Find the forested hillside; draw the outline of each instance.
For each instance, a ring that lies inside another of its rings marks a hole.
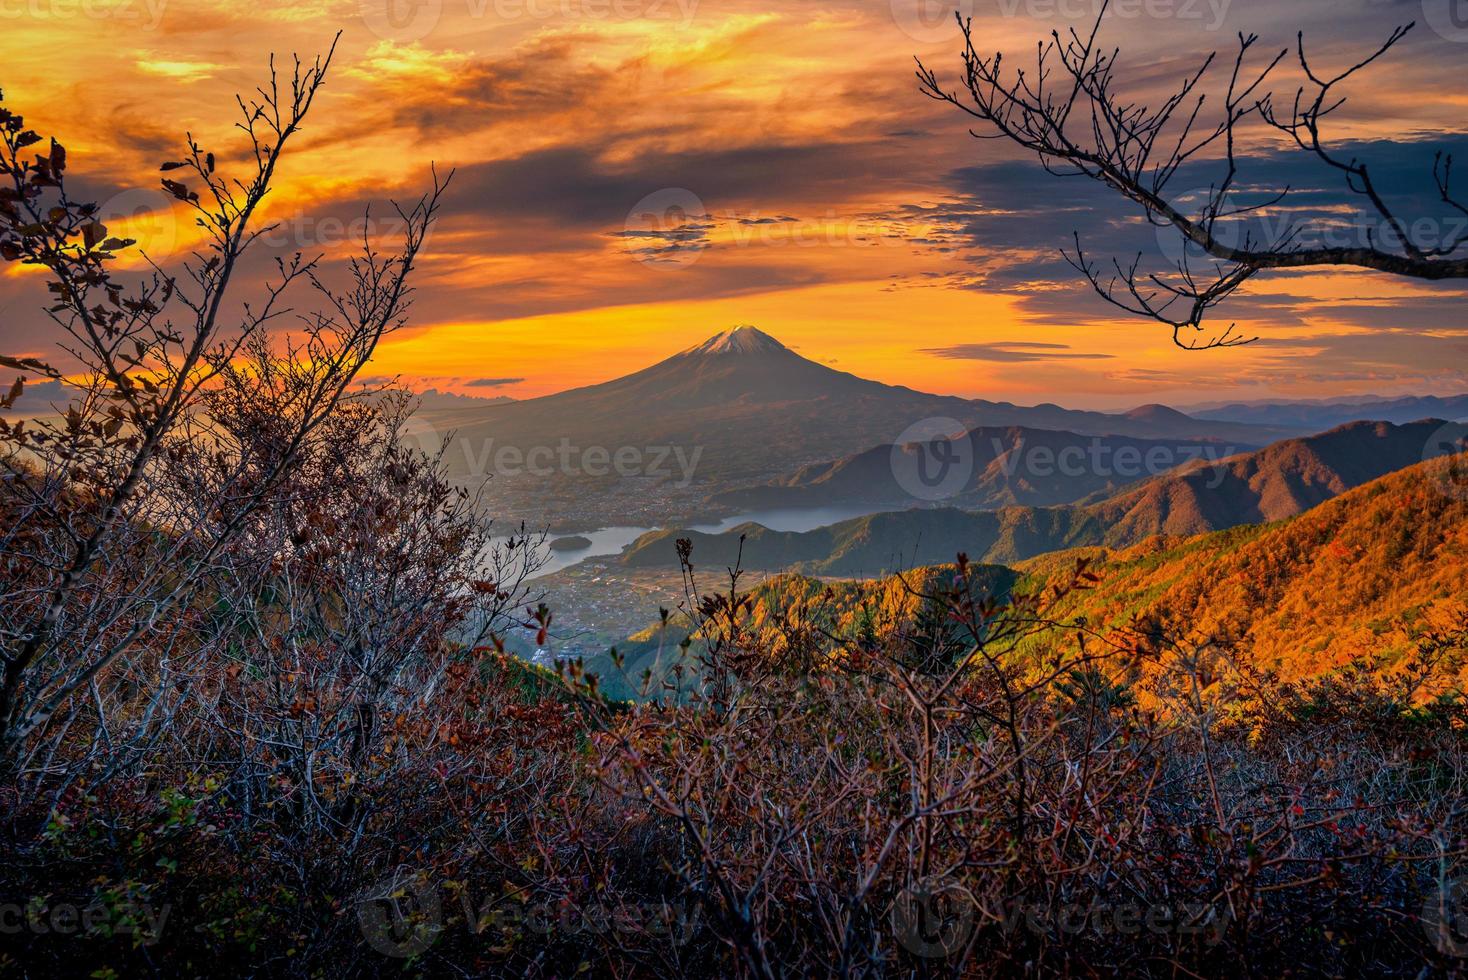
[[[1062,580],[1080,557],[1088,558],[1100,580],[1094,589],[1070,594],[1062,608],[1096,623],[1118,623],[1139,616],[1234,645],[1253,662],[1291,678],[1314,676],[1362,659],[1393,664],[1429,633],[1463,627],[1468,602],[1468,495],[1464,491],[1461,456],[1430,461],[1362,486],[1291,519],[1188,538],[1156,537],[1127,549],[1088,548],[1046,555],[1017,565],[1028,585]],[[1444,665],[1442,679],[1463,674]]]

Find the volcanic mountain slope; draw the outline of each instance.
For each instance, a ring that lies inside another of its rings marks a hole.
[[[1005,403],[934,395],[864,379],[808,360],[752,326],[724,332],[641,371],[605,383],[496,406],[424,413],[424,421],[440,433],[454,429],[465,452],[450,451],[447,461],[456,474],[473,469],[484,446],[558,447],[564,438],[574,447],[676,446],[701,452],[696,478],[760,478],[816,460],[835,458],[894,440],[913,422],[934,417],[950,417],[965,426],[1026,426],[1084,433],[1213,440],[1258,446],[1270,441],[1272,430],[1233,423],[1202,423],[1183,415],[1159,419],[1066,410],[1050,404],[1028,408]]]
[[[719,535],[683,530],[650,532],[634,542],[620,558],[624,564],[644,567],[675,566],[674,541],[682,536],[693,541],[695,562],[719,568],[737,559],[748,569],[789,569],[823,575],[877,575],[898,569],[949,561],[961,550],[977,561],[1008,563],[1061,549],[1092,545],[1127,547],[1155,535],[1186,535],[1287,518],[1379,477],[1460,446],[1468,428],[1429,420],[1400,426],[1369,422],[1355,423],[1311,437],[1283,441],[1261,450],[1212,463],[1198,462],[1178,473],[1152,478],[1116,493],[1073,506],[1005,508],[980,512],[943,508],[880,513],[805,532],[775,532],[751,523]]]
[[[1069,576],[1078,558],[1088,558],[1100,580],[1096,588],[1069,595],[1063,611],[1097,626],[1134,619],[1226,645],[1256,665],[1280,672],[1286,679],[1320,676],[1358,659],[1383,658],[1387,669],[1429,633],[1450,637],[1443,661],[1434,670],[1441,680],[1464,684],[1468,646],[1468,455],[1426,461],[1358,487],[1293,518],[1183,539],[1159,537],[1120,551],[1096,548],[1054,553],[1017,565],[1024,578],[1016,588],[1032,589]]]

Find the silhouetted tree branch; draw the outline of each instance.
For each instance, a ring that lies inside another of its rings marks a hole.
[[[0,551],[13,565],[0,593],[0,766],[19,766],[42,750],[34,738],[70,725],[70,706],[89,692],[100,706],[98,680],[143,642],[183,628],[189,607],[253,515],[268,500],[339,406],[383,335],[403,325],[412,298],[408,280],[449,180],[434,174],[432,188],[410,208],[398,210],[405,231],[398,250],[383,254],[364,236],[361,252],[348,263],[346,288],[330,286],[317,273],[317,259],[299,254],[279,260],[259,299],[233,311],[227,303],[241,260],[266,229],[257,220],[285,147],[299,130],[333,61],[335,42],[326,55],[281,73],[272,59],[268,79],[254,98],[237,100],[248,145],[242,178],[225,178],[214,156],[189,135],[183,157],[161,165],[163,190],[193,213],[203,241],[175,273],[156,265],[141,285],[124,284],[113,275],[112,261],[135,242],[108,234],[95,204],[73,200],[66,185],[67,152],[54,138],[33,160],[27,150],[43,141],[20,116],[0,106],[0,258],[45,269],[52,298],[48,313],[63,335],[58,345],[80,367],[63,372],[35,358],[4,357],[0,364],[61,379],[68,397],[59,418],[0,419]],[[212,441],[210,458],[225,470],[209,496],[168,491],[159,471],[204,421],[209,393],[269,365],[267,330],[290,310],[284,300],[292,286],[310,286],[320,302],[317,312],[297,313],[305,339],[287,346],[293,401],[275,414],[271,440],[236,451]],[[10,408],[25,385],[21,377],[2,407]]]
[[[1230,327],[1214,337],[1203,336],[1204,317],[1260,271],[1321,266],[1348,266],[1426,280],[1468,278],[1468,231],[1426,243],[1391,209],[1364,161],[1339,156],[1322,140],[1321,122],[1345,104],[1337,86],[1378,60],[1414,26],[1398,27],[1376,51],[1335,75],[1322,74],[1310,63],[1301,33],[1295,51],[1305,77],[1288,112],[1278,109],[1263,84],[1290,53],[1286,48],[1250,67],[1257,36],[1240,34],[1218,120],[1205,122],[1202,83],[1218,57],[1212,53],[1157,106],[1127,100],[1116,88],[1119,49],[1102,49],[1096,41],[1105,6],[1089,33],[1052,31],[1049,41],[1039,44],[1035,69],[1005,70],[1002,53],[981,55],[975,46],[971,20],[957,17],[964,36],[962,92],[945,89],[934,71],[918,62],[917,78],[924,95],[952,105],[985,124],[989,132],[971,131],[976,138],[1006,139],[1036,154],[1046,171],[1057,176],[1084,176],[1103,183],[1141,207],[1152,225],[1174,228],[1207,256],[1201,260],[1184,255],[1165,276],[1140,272],[1140,259],[1099,264],[1086,255],[1077,236],[1074,251],[1063,251],[1068,262],[1085,276],[1100,296],[1129,313],[1167,323],[1179,347],[1198,349],[1248,343]],[[1368,230],[1365,242],[1342,247],[1310,241],[1292,221],[1260,234],[1244,228],[1236,241],[1231,219],[1281,206],[1292,190],[1284,186],[1262,202],[1241,203],[1237,131],[1255,115],[1343,175],[1351,192],[1362,197],[1383,223],[1383,235]],[[1222,169],[1199,203],[1191,203],[1172,184],[1185,163],[1215,161]],[[1452,157],[1439,152],[1432,168],[1436,199],[1450,209],[1468,215],[1463,202],[1452,195]]]

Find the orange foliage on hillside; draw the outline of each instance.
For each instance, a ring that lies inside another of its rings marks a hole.
[[[1406,656],[1432,635],[1459,631],[1455,657],[1434,667],[1435,687],[1461,685],[1468,679],[1460,637],[1468,612],[1468,490],[1463,480],[1464,455],[1426,462],[1367,484],[1291,519],[1181,539],[1158,537],[1123,551],[1094,548],[1055,553],[1020,564],[1023,588],[1060,580],[1081,557],[1093,559],[1099,586],[1067,598],[1066,611],[1095,623],[1149,622],[1217,641],[1244,655],[1245,661],[1293,680],[1322,676],[1356,662],[1380,673],[1405,668]]]

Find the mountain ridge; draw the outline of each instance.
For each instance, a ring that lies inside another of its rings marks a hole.
[[[975,510],[1017,505],[1048,506],[1077,502],[1096,493],[1109,492],[1201,459],[1218,459],[1261,448],[1256,445],[1203,444],[1198,440],[1089,435],[1019,426],[972,428],[954,437],[959,457],[972,471],[962,487],[943,488],[942,505]],[[880,509],[901,509],[922,504],[916,493],[924,490],[917,475],[928,451],[921,442],[879,446],[838,459],[809,464],[767,483],[718,492],[708,498],[714,506],[739,510],[828,507],[860,505]],[[1076,459],[1089,460],[1085,465],[1074,465]]]
[[[1225,422],[1201,422],[1183,414],[1162,423],[1046,405],[1025,408],[1007,403],[932,394],[868,379],[809,360],[754,327],[726,331],[638,371],[608,381],[500,405],[426,412],[422,421],[443,434],[453,430],[470,451],[448,455],[452,475],[472,475],[477,446],[556,447],[563,439],[581,447],[661,446],[702,447],[698,480],[761,479],[809,463],[862,451],[892,441],[915,422],[949,417],[964,426],[1009,425],[1136,438],[1186,438],[1260,446],[1279,435],[1271,429]]]
[[[777,532],[749,524],[718,534],[681,530],[650,531],[633,542],[618,560],[633,568],[673,565],[673,541],[680,536],[694,542],[694,561],[715,567],[730,564],[741,554],[746,568],[769,570],[791,570],[820,575],[868,575],[949,561],[961,550],[977,561],[1006,564],[1058,550],[1086,546],[1124,547],[1155,536],[1189,536],[1243,525],[1282,520],[1306,511],[1366,483],[1421,462],[1425,454],[1442,455],[1433,442],[1445,426],[1439,419],[1401,425],[1363,421],[1214,462],[1199,462],[1174,473],[1154,477],[1082,504],[1051,507],[1008,507],[980,512],[947,507],[872,514],[805,532]]]
[[[1152,622],[1177,626],[1199,639],[1219,644],[1244,660],[1297,680],[1334,672],[1358,660],[1371,669],[1399,670],[1420,639],[1433,633],[1463,635],[1468,619],[1462,586],[1468,561],[1468,455],[1427,460],[1370,481],[1288,519],[1185,537],[1153,536],[1124,549],[1094,547],[1054,552],[1015,564],[1024,590],[1066,580],[1080,558],[1099,579],[1095,587],[1068,595],[1060,611],[1102,628],[1109,623]],[[1455,658],[1434,665],[1438,685],[1468,683],[1468,654],[1460,642]]]

